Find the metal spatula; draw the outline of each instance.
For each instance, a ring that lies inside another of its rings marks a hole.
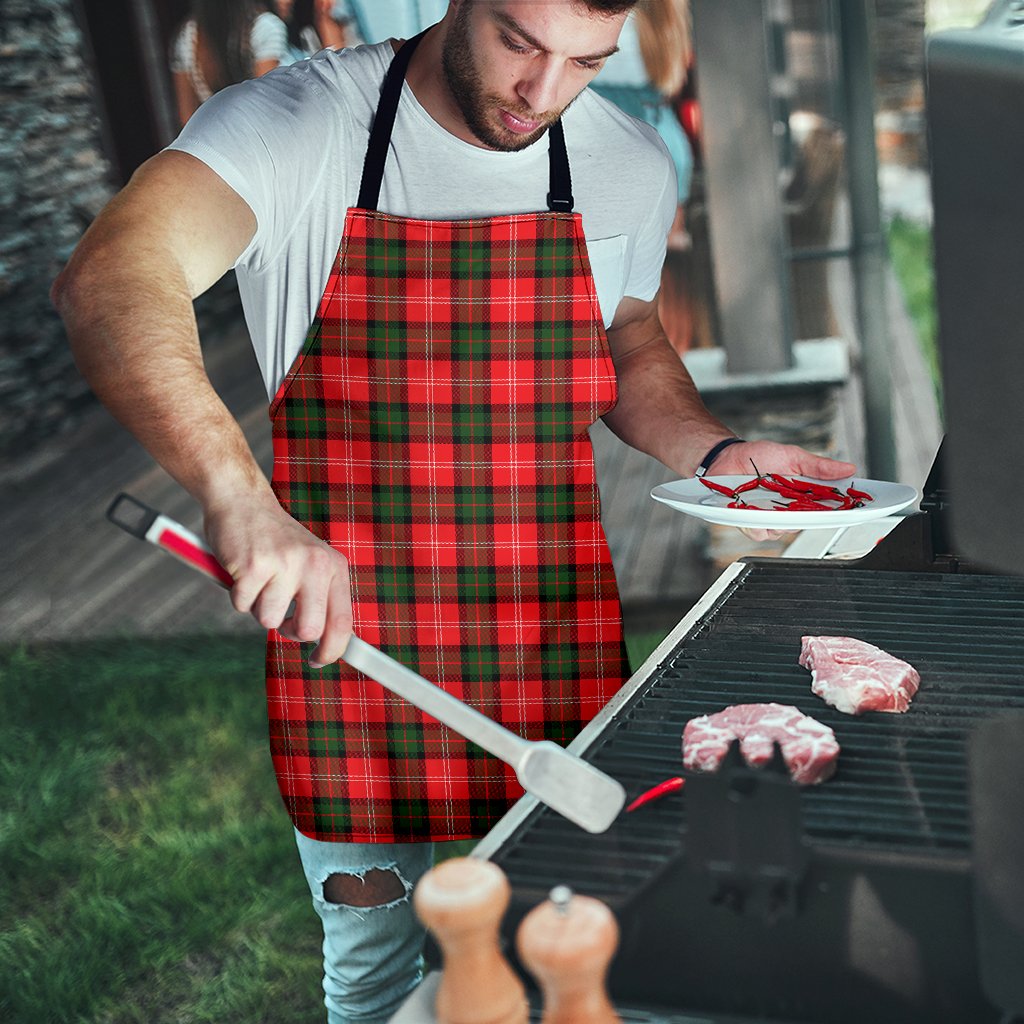
[[[529,741],[513,733],[372,646],[353,636],[341,659],[514,768],[520,784],[529,793],[589,833],[605,832],[624,806],[626,793],[621,784],[552,741]],[[203,540],[186,528],[127,494],[120,494],[107,511],[108,519],[136,537],[149,541],[227,588],[232,585],[232,579]]]

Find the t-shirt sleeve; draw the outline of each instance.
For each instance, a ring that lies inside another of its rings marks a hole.
[[[250,45],[254,61],[276,60],[280,62],[286,62],[288,49],[287,27],[281,19],[272,13],[266,12],[261,14],[255,19],[250,36]]]
[[[651,129],[652,138],[657,149],[650,178],[652,201],[649,205],[647,214],[638,227],[629,273],[624,294],[645,301],[652,300],[660,289],[662,268],[666,253],[668,235],[675,217],[678,204],[677,177],[673,161],[660,137]]]
[[[258,222],[254,237],[235,263],[257,273],[280,253],[322,180],[329,153],[336,152],[337,132],[344,130],[345,112],[338,104],[332,106],[314,81],[310,81],[309,61],[225,89],[200,106],[168,149],[186,152],[205,163],[248,204]]]

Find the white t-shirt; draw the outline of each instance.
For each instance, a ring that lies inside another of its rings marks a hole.
[[[235,265],[246,320],[269,395],[273,395],[302,348],[340,244],[347,209],[356,204],[369,130],[393,48],[388,43],[330,52],[224,90],[202,105],[170,148],[190,153],[213,169],[252,209],[257,222],[256,234]],[[654,130],[586,89],[563,115],[575,207],[581,214],[602,315],[607,327],[623,295],[650,301],[658,291],[667,235],[676,210],[675,174],[668,152]],[[456,139],[429,116],[406,83],[396,119],[378,209],[397,215],[429,219],[459,219],[545,210],[549,183],[548,136],[519,152],[496,152]]]

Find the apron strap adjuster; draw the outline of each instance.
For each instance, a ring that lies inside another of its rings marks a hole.
[[[555,197],[550,191],[547,195],[547,205],[549,210],[553,212],[572,212],[574,203],[573,197],[570,192],[568,198],[560,197]]]

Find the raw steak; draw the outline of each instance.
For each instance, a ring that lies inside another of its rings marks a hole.
[[[799,664],[812,672],[811,691],[844,714],[860,714],[866,711],[905,712],[918,688],[921,677],[912,666],[865,642],[850,637],[816,636],[803,636]]]
[[[739,739],[741,752],[749,765],[759,767],[768,763],[773,753],[773,742],[778,741],[791,778],[799,784],[814,784],[824,781],[834,773],[840,748],[832,730],[799,711],[796,707],[771,703],[733,705],[717,713],[692,719],[683,728],[683,767],[698,771],[715,771],[734,739]]]

